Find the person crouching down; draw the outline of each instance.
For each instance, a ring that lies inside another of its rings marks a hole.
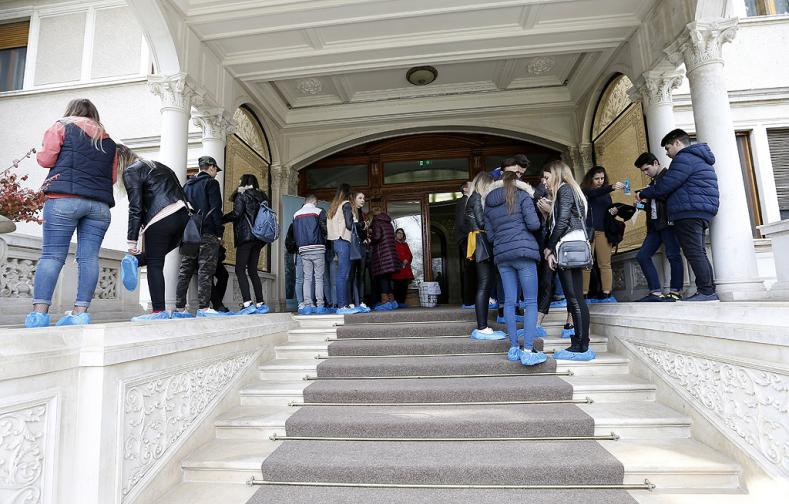
[[[540,223],[532,199],[533,190],[530,185],[519,181],[516,174],[506,171],[501,181],[490,185],[491,192],[486,195],[484,214],[487,236],[492,243],[494,260],[501,274],[505,297],[504,313],[511,346],[507,358],[529,366],[546,362],[547,356],[542,352],[533,352],[533,343],[536,335],[538,282],[537,277],[537,263],[540,257],[539,246],[532,232],[540,230]],[[519,283],[523,292],[525,304],[523,352],[519,348],[516,328],[515,309]]]
[[[317,197],[311,193],[305,199],[305,203],[294,215],[293,227],[295,240],[297,245],[303,269],[304,280],[303,285],[303,306],[299,310],[299,314],[303,315],[328,313],[324,305],[324,276],[327,230],[327,222],[326,213],[321,209],[317,207]],[[316,306],[313,306],[312,296],[314,291],[316,299]]]
[[[185,194],[175,173],[168,167],[160,163],[140,158],[134,151],[123,145],[118,145],[118,167],[129,202],[129,213],[127,237],[129,255],[124,258],[122,265],[126,283],[128,277],[136,277],[138,266],[147,266],[147,279],[152,305],[152,312],[132,318],[132,321],[160,320],[171,318],[171,314],[165,309],[165,281],[163,272],[166,255],[177,247],[181,241],[185,227],[189,219]],[[143,242],[142,246],[138,245],[139,240]]]

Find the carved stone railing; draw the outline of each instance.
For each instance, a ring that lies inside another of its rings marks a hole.
[[[13,233],[0,236],[0,306],[0,325],[19,325],[23,323],[25,315],[31,310],[35,270],[41,253],[42,243],[41,238]],[[124,320],[143,312],[139,300],[139,289],[131,293],[123,288],[120,281],[120,261],[125,253],[116,250],[101,249],[99,257],[100,270],[99,278],[90,310],[95,321],[110,320]],[[60,275],[60,279],[54,292],[50,312],[54,321],[66,311],[72,308],[76,295],[78,270],[75,259],[76,245],[72,244]]]
[[[178,482],[181,459],[213,436],[212,422],[225,408],[238,403],[237,390],[247,381],[256,377],[257,363],[274,357],[274,346],[287,341],[287,330],[293,322],[290,314],[274,314],[216,319],[188,319],[141,323],[100,324],[32,329],[0,329],[0,502],[34,504],[78,503],[85,504],[125,504],[157,502],[159,496]]]

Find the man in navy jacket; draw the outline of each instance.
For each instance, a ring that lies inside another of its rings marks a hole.
[[[710,222],[717,213],[719,205],[719,193],[716,174],[714,169],[715,157],[707,144],[703,143],[691,145],[689,135],[681,129],[676,129],[666,134],[661,143],[672,162],[667,173],[654,184],[636,194],[637,199],[662,199],[666,201],[669,221],[673,222],[675,234],[696,278],[697,293],[684,301],[710,301],[718,299],[715,289],[712,266],[707,256],[705,246],[705,234]]]

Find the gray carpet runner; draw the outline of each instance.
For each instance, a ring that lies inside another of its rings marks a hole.
[[[481,438],[544,438],[594,435],[594,420],[576,406],[568,403],[488,405],[463,403],[504,401],[569,400],[573,397],[572,385],[557,376],[532,375],[557,369],[553,359],[531,369],[506,359],[507,341],[475,341],[467,338],[423,340],[359,340],[353,338],[451,334],[473,328],[473,310],[448,309],[410,310],[345,316],[346,325],[337,329],[342,340],[329,344],[329,359],[320,361],[316,372],[319,379],[304,389],[304,403],[286,422],[286,436],[340,438],[344,440],[286,440],[263,462],[261,478],[268,481],[317,484],[580,485],[622,484],[624,473],[623,465],[595,440],[472,441]],[[636,503],[626,490],[585,489],[442,489],[305,486],[285,485],[262,486],[248,503],[404,503],[523,503],[554,504],[574,502]],[[517,374],[521,376],[467,377],[476,374]],[[368,378],[422,376],[429,378],[372,379]],[[450,354],[462,356],[411,357],[415,355]],[[474,355],[493,351],[499,355]],[[462,403],[457,405],[413,403]],[[340,381],[331,377],[352,377]]]

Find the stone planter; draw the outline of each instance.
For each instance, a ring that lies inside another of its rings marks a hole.
[[[14,222],[4,216],[0,215],[0,234],[10,233],[16,230],[16,226]]]

